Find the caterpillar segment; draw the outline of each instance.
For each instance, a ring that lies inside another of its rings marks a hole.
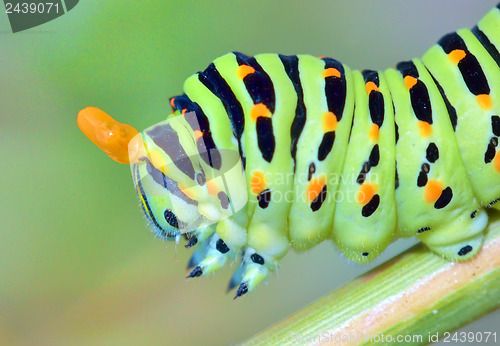
[[[463,161],[477,198],[482,206],[489,205],[498,198],[500,191],[500,185],[490,183],[497,181],[499,172],[498,137],[499,132],[498,117],[500,106],[499,102],[500,82],[500,56],[498,52],[500,45],[498,31],[498,24],[500,20],[500,11],[496,8],[488,13],[471,32],[464,29],[445,36],[423,56],[422,60],[444,91],[447,98],[455,109],[457,116],[455,134]]]
[[[361,74],[358,70],[353,73],[355,90],[355,104],[354,119],[339,188],[332,237],[336,245],[346,257],[357,262],[364,263],[378,256],[393,239],[396,224],[395,183],[396,158],[395,147],[395,130],[394,113],[389,88],[383,74],[376,71],[365,70]]]
[[[386,74],[394,101],[396,118],[400,135],[396,147],[396,160],[398,164],[399,187],[396,191],[398,230],[401,237],[416,235],[431,249],[449,259],[456,259],[464,246],[471,246],[475,251],[470,250],[465,258],[471,257],[478,251],[483,239],[483,231],[487,222],[487,214],[482,210],[473,220],[470,216],[479,206],[460,155],[450,119],[443,99],[426,68],[417,58],[412,61],[399,63],[395,70],[387,70]],[[410,160],[408,156],[409,151],[414,152]]]
[[[292,140],[291,155],[294,162],[293,193],[286,199],[291,205],[289,216],[289,236],[292,247],[296,250],[302,251],[310,248],[328,238],[332,231],[333,218],[335,214],[335,196],[340,180],[352,122],[354,102],[352,75],[350,69],[334,59],[328,58],[319,59],[311,56],[300,55],[296,57],[281,57],[298,92],[301,96],[295,112],[294,120],[290,133]]]
[[[243,258],[244,273],[242,286],[249,286],[245,289],[251,290],[277,266],[277,261],[285,255],[289,248],[287,216],[290,208],[289,203],[278,202],[277,196],[283,196],[292,189],[292,181],[283,177],[290,177],[293,172],[293,161],[289,155],[279,155],[285,151],[291,151],[290,129],[293,118],[289,115],[294,113],[297,101],[297,94],[277,54],[265,54],[250,58],[236,52],[235,57],[240,69],[249,67],[255,71],[244,76],[242,80],[252,101],[241,100],[245,115],[245,142],[247,182],[249,194],[248,212],[251,216],[248,228],[248,248]],[[263,260],[259,263],[252,260],[250,254],[255,251]]]
[[[118,123],[97,108],[86,108],[79,113],[78,124],[84,133],[113,159],[131,165],[134,182],[146,217],[159,238],[179,242],[183,233],[187,241],[186,247],[195,249],[188,265],[190,278],[207,275],[240,258],[240,262],[227,287],[236,290],[235,298],[252,291],[274,271],[290,247],[302,252],[327,239],[332,239],[346,258],[362,263],[375,259],[395,238],[416,236],[437,254],[451,260],[467,260],[479,251],[488,219],[486,208],[500,208],[500,71],[500,5],[488,12],[473,30],[463,29],[445,36],[419,59],[402,62],[384,71],[353,71],[334,59],[304,55],[291,56],[264,54],[251,57],[238,53],[229,53],[217,59],[204,70],[188,78],[184,86],[184,94],[171,99],[173,113],[164,121],[138,134],[131,126]]]

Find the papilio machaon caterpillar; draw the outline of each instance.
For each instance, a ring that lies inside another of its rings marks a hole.
[[[131,164],[134,181],[146,216],[158,236],[165,239],[178,241],[183,233],[190,247],[198,244],[191,259],[189,278],[213,273],[241,253],[241,264],[231,279],[230,288],[238,286],[236,297],[251,291],[275,269],[290,247],[301,252],[331,238],[346,257],[357,262],[368,262],[381,253],[388,244],[400,237],[416,236],[434,252],[451,260],[468,260],[480,250],[488,217],[483,208],[496,207],[500,196],[500,154],[498,148],[500,133],[500,4],[483,17],[472,30],[462,29],[443,37],[420,58],[402,62],[385,71],[355,71],[331,58],[296,55],[263,54],[251,57],[238,53],[230,53],[215,60],[207,69],[188,78],[184,86],[184,94],[171,99],[173,113],[164,121],[135,136],[138,132],[128,125],[120,124],[98,109],[89,107],[79,112],[78,125],[88,137],[117,161]],[[230,171],[235,174],[229,181],[219,179]]]

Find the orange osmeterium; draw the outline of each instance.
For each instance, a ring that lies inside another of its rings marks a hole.
[[[137,135],[138,131],[130,125],[119,123],[106,113],[98,108],[92,107],[87,107],[80,111],[77,118],[77,124],[81,131],[97,146],[111,158],[119,163],[130,164],[129,153],[129,143],[133,137]]]

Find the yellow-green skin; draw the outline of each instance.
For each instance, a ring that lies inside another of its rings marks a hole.
[[[147,216],[160,236],[178,241],[181,231],[165,220],[165,212],[174,202],[181,207],[174,217],[187,226],[187,233],[201,243],[190,264],[195,268],[190,276],[206,275],[220,268],[243,250],[242,264],[233,277],[230,287],[239,286],[237,297],[252,290],[273,271],[290,247],[300,251],[308,249],[327,239],[332,239],[346,257],[357,262],[368,262],[380,254],[388,244],[400,237],[418,236],[431,250],[451,260],[465,260],[475,255],[481,246],[488,217],[483,207],[499,207],[494,203],[500,196],[500,157],[495,146],[486,150],[498,140],[493,117],[500,113],[500,75],[499,56],[493,56],[491,49],[500,50],[500,11],[498,7],[490,11],[477,26],[490,42],[487,48],[471,30],[463,29],[430,48],[423,57],[382,72],[370,71],[353,71],[331,59],[304,55],[285,57],[275,54],[262,54],[251,58],[238,53],[230,53],[215,60],[206,71],[193,75],[184,84],[184,95],[171,99],[174,113],[167,121],[175,120],[181,144],[189,157],[199,154],[196,140],[213,141],[216,150],[238,152],[245,163],[244,171],[246,183],[234,184],[230,199],[237,195],[246,195],[249,202],[235,213],[227,212],[207,185],[195,184],[191,197],[198,205],[184,202],[182,198],[155,192],[162,189],[150,176],[144,161],[132,166],[133,176]],[[195,181],[174,165],[174,160],[150,137],[154,127],[143,132],[145,155],[153,167],[182,186]],[[471,86],[459,68],[475,57],[485,77],[489,91],[476,93],[485,85]],[[207,123],[197,130],[181,119],[192,110],[206,117]],[[190,159],[196,172],[213,170],[218,175],[228,168],[215,169],[202,160]],[[444,47],[459,38],[467,47],[446,52]],[[239,136],[234,113],[241,118]],[[456,114],[456,124],[451,114],[450,105]],[[219,192],[225,187],[216,184]]]

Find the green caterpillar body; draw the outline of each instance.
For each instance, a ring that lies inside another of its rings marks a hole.
[[[500,131],[500,5],[488,13],[473,30],[463,29],[445,36],[419,59],[400,63],[385,71],[353,71],[336,60],[303,55],[293,56],[266,54],[249,57],[239,53],[230,53],[215,60],[207,69],[192,76],[185,82],[183,95],[170,99],[174,112],[167,120],[179,120],[178,125],[159,125],[141,132],[147,154],[131,168],[145,213],[159,236],[171,240],[178,240],[182,232],[188,239],[188,247],[198,244],[190,263],[192,270],[188,277],[208,275],[242,253],[242,263],[231,280],[230,288],[238,286],[236,297],[252,290],[273,271],[290,247],[300,251],[308,249],[327,239],[332,239],[346,258],[362,263],[372,260],[397,238],[416,236],[433,251],[451,260],[465,260],[475,255],[481,246],[488,219],[483,207],[495,207],[500,194],[500,157],[498,146]],[[234,185],[229,196],[220,185],[211,183],[206,171],[211,170],[219,174],[227,169],[224,150],[238,153],[246,180]],[[233,196],[248,195],[248,203],[223,217]],[[194,192],[188,193],[185,185],[194,185]],[[204,221],[218,218],[220,222],[209,224]],[[184,207],[172,210],[173,202]]]

